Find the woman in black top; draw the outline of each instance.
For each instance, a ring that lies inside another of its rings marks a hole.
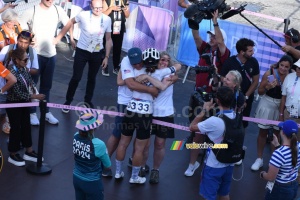
[[[285,54],[279,61],[276,66],[265,72],[262,79],[258,89],[258,94],[263,95],[257,107],[255,114],[256,118],[272,120],[279,120],[279,108],[281,97],[281,86],[285,78],[289,72],[291,68],[293,62],[291,57]],[[273,128],[276,135],[279,139],[279,128],[276,126],[272,126],[265,124],[258,124],[259,130],[259,134],[257,140],[257,152],[258,156],[255,162],[251,167],[252,170],[256,171],[263,166],[263,161],[262,157],[263,151],[266,141],[269,129]]]
[[[11,127],[9,138],[8,151],[11,153],[7,161],[17,166],[25,166],[25,160],[37,162],[37,153],[34,152],[32,148],[31,128],[30,121],[30,107],[17,107],[13,108],[6,108]],[[9,52],[9,60],[11,59],[14,63],[8,67],[12,74],[16,77],[17,81],[12,88],[8,90],[7,99],[7,103],[26,103],[31,102],[31,99],[36,99],[43,100],[45,96],[42,94],[30,94],[29,90],[30,91],[35,85],[26,67],[29,58],[28,57],[26,52],[23,49],[19,48]],[[26,152],[22,158],[18,152],[20,149],[20,144],[26,148]]]

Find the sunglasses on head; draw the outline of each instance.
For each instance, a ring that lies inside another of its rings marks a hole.
[[[28,38],[33,38],[34,36],[31,32],[27,31],[23,31],[19,34],[22,36]]]

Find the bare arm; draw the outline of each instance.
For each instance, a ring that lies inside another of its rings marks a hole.
[[[105,69],[107,67],[109,55],[110,55],[110,52],[113,45],[111,37],[111,32],[106,32],[105,35],[106,40],[105,51],[106,54],[104,59],[102,63],[102,68]]]
[[[192,29],[192,34],[196,45],[197,49],[201,47],[203,41],[199,34],[199,30],[196,30]]]
[[[198,127],[198,123],[202,121],[203,121],[203,119],[206,114],[206,112],[213,108],[215,104],[213,103],[213,99],[210,100],[212,101],[206,102],[203,104],[203,109],[201,111],[194,119],[191,123],[190,126],[190,131],[194,132],[198,132],[200,131]]]
[[[16,77],[11,73],[9,73],[5,78],[7,81],[5,85],[1,88],[2,92],[5,92],[11,88],[17,81]]]
[[[220,49],[221,56],[223,56],[226,50],[226,45],[225,45],[223,36],[219,26],[217,21],[218,14],[218,10],[216,10],[213,14],[212,12],[213,17],[212,20],[214,25],[215,35],[218,45],[219,51]],[[218,26],[215,26],[216,25]]]
[[[274,81],[271,83],[269,82],[267,78],[270,74],[270,73],[269,69],[263,76],[262,80],[258,88],[258,94],[260,95],[264,95],[266,92],[267,91],[270,89],[274,88],[277,84],[277,80],[275,78]]]
[[[286,100],[286,96],[284,95],[282,95],[282,96],[279,109],[280,117],[279,115],[279,120],[282,121],[284,120],[284,113]]]
[[[120,69],[117,76],[117,84],[118,86],[122,86],[125,85],[125,82],[122,78],[122,74]]]
[[[128,78],[124,80],[126,84],[129,89],[134,90],[139,92],[148,93],[152,95],[153,97],[157,97],[158,93],[158,89],[154,87],[149,87],[145,85],[141,84],[137,82],[132,78]]]
[[[57,45],[58,40],[59,42],[69,30],[69,29],[73,27],[73,23],[74,24],[76,23],[75,18],[73,18],[69,20],[68,23],[67,23],[56,37],[55,40]],[[70,33],[70,38],[73,39],[73,31],[71,31],[72,33],[72,38]]]
[[[178,5],[183,8],[188,8],[189,6],[189,4],[187,4],[186,5],[185,0],[178,0]]]
[[[257,87],[259,82],[259,74],[252,77],[252,83],[249,88],[245,95],[246,96],[251,96],[249,95],[253,94]]]
[[[280,49],[283,49],[281,50],[287,53],[289,53],[293,55],[293,57],[297,58],[295,59],[300,59],[300,50],[297,49],[289,45],[285,45],[287,46],[284,46]]]
[[[269,164],[269,167],[268,172],[266,172],[262,171],[261,173],[263,174],[263,178],[266,180],[270,181],[274,181],[275,180],[277,175],[279,171],[279,168],[276,167],[271,164]]]

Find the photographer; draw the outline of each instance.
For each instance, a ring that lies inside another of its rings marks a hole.
[[[206,92],[211,92],[213,88],[210,84],[210,79],[212,79],[214,74],[221,70],[222,66],[226,59],[230,56],[230,50],[226,47],[222,33],[217,21],[218,13],[217,9],[212,15],[212,19],[214,28],[214,30],[206,32],[210,35],[210,39],[208,43],[202,40],[199,34],[199,24],[193,20],[190,19],[188,20],[189,26],[192,30],[192,34],[199,54],[199,58],[198,66],[207,66],[212,68],[216,67],[218,71],[214,72],[210,70],[206,70],[206,72],[199,73],[196,70],[196,81],[195,90],[201,86]],[[197,100],[192,95],[190,99],[189,106],[189,121],[191,122],[195,116],[198,112],[196,108],[199,107]],[[194,172],[193,171],[198,167],[193,165],[189,171],[184,174],[187,176],[192,176]],[[193,140],[193,132],[187,139],[187,141]],[[203,137],[199,135],[199,140],[194,142],[203,142]],[[209,59],[207,59],[207,55],[209,55]],[[211,85],[215,85],[218,83],[214,83]],[[201,59],[202,56],[205,59]]]
[[[231,119],[235,119],[235,113],[230,107],[234,99],[234,94],[233,90],[228,87],[223,86],[219,88],[218,87],[216,101],[221,111],[220,111],[218,116],[213,116],[203,121],[206,113],[214,107],[212,100],[204,103],[203,110],[195,118],[192,122],[190,126],[190,130],[195,132],[198,134],[207,135],[209,139],[215,143],[220,143],[223,139],[223,134],[226,128],[223,120],[219,116],[224,114]],[[206,199],[216,199],[217,195],[218,195],[220,199],[229,199],[229,193],[230,187],[233,171],[233,164],[223,163],[219,162],[216,158],[214,153],[211,149],[208,149],[207,152],[206,164],[203,170],[202,175],[202,180],[200,186],[200,194]]]
[[[284,36],[286,45],[281,48],[282,50],[283,51],[293,58],[293,63],[297,62],[298,59],[300,59],[300,35],[299,31],[293,28],[292,28],[287,31],[286,31]],[[293,69],[296,70],[296,66],[294,64]]]
[[[223,80],[223,86],[225,86],[229,88],[234,92],[233,96],[233,100],[231,105],[230,108],[234,110],[237,114],[236,119],[237,121],[241,121],[243,116],[242,112],[244,107],[245,102],[245,98],[242,92],[240,92],[240,85],[242,81],[242,77],[240,73],[236,70],[231,70],[233,71],[229,71]],[[187,176],[192,176],[197,168],[201,165],[197,162],[197,158],[200,151],[200,149],[192,149],[190,155],[190,162],[188,168],[185,172],[186,177]],[[203,143],[204,142],[203,135],[196,134],[194,138],[193,137],[193,142],[199,143]],[[201,95],[199,101],[202,101],[202,105],[204,100],[205,99],[206,102],[208,100],[205,98],[203,100],[203,95]],[[243,161],[241,160],[236,164],[239,164]],[[212,96],[208,98],[213,98],[213,96]],[[210,112],[209,116],[213,112]]]
[[[213,16],[212,20],[213,22],[214,30],[206,32],[209,34],[209,38],[210,38],[208,43],[202,40],[202,39],[199,34],[199,24],[193,20],[190,19],[188,20],[189,26],[192,30],[192,34],[199,54],[199,58],[202,54],[209,53],[211,54],[211,63],[218,69],[217,73],[221,70],[222,66],[222,65],[225,61],[230,55],[230,53],[229,49],[225,46],[223,35],[217,21],[218,14],[218,10],[217,10],[211,15]],[[211,92],[212,90],[211,86],[209,86],[209,74],[208,72],[206,73],[197,73],[196,78],[196,88],[199,87],[207,86],[206,92]],[[198,66],[209,66],[209,64],[206,59],[199,59]]]

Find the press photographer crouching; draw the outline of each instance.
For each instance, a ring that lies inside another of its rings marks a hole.
[[[216,116],[209,117],[208,119],[204,120],[205,116],[210,110],[214,108],[214,104],[212,100],[204,103],[202,111],[195,117],[190,126],[190,130],[196,132],[196,134],[206,135],[213,144],[225,143],[228,144],[228,149],[207,149],[207,158],[202,174],[202,180],[200,184],[200,195],[207,199],[216,199],[218,195],[220,199],[229,199],[230,186],[233,172],[233,167],[234,163],[243,158],[244,154],[243,146],[244,136],[244,130],[241,121],[236,121],[236,114],[234,110],[230,108],[234,100],[234,92],[230,87],[223,86],[217,89],[216,100],[220,110]]]
[[[223,80],[223,86],[227,86],[229,88],[233,91],[233,100],[230,108],[235,111],[237,124],[238,124],[242,121],[244,105],[246,100],[243,94],[240,90],[240,85],[242,81],[242,76],[237,70],[233,70],[228,72],[228,73]],[[193,114],[197,115],[201,110],[204,106],[205,102],[210,101],[210,99],[216,97],[216,93],[211,94],[204,92],[200,87],[195,93],[193,98],[196,106],[195,113]],[[192,149],[190,155],[190,160],[189,165],[187,169],[184,174],[187,176],[192,176],[197,168],[200,166],[200,163],[196,161],[201,150],[199,149]],[[187,141],[188,144],[193,142],[198,143],[204,143],[204,136],[200,134],[195,134],[193,131],[193,136],[192,141]],[[206,117],[215,116],[218,111],[219,113],[219,109],[216,105],[216,107],[208,112]],[[239,160],[236,164],[241,164],[243,160]]]

